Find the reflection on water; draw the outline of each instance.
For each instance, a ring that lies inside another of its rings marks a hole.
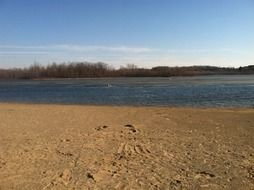
[[[165,106],[169,105],[174,106],[207,106],[212,107],[216,106],[227,107],[254,107],[254,75],[247,75],[243,76],[209,76],[187,77],[155,78],[121,78],[87,79],[44,80],[30,81],[0,81],[0,102],[45,103],[82,104],[97,104],[120,105],[154,105]]]

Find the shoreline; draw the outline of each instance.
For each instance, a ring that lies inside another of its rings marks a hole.
[[[254,139],[254,109],[195,108],[161,107],[101,106],[30,104],[18,104],[0,103],[0,189],[73,189],[168,189],[254,189]]]
[[[239,107],[235,106],[209,106],[193,106],[173,105],[135,105],[115,104],[93,104],[67,103],[53,103],[27,102],[1,102],[0,100],[0,106],[3,105],[18,105],[23,106],[21,105],[34,106],[68,106],[87,107],[114,107],[125,108],[123,107],[130,108],[160,108],[165,109],[163,108],[170,109],[187,109],[192,110],[190,109],[204,110],[208,109],[215,110],[250,110],[254,109],[254,106],[243,106]]]

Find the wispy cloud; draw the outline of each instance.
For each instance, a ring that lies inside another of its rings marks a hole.
[[[118,46],[85,46],[67,45],[59,45],[54,47],[56,49],[61,49],[71,51],[103,51],[114,52],[131,53],[145,53],[154,51],[154,49],[141,47],[136,47]]]
[[[15,55],[46,55],[52,53],[48,51],[0,51],[0,56],[2,55],[6,56],[10,55],[8,56]]]
[[[253,51],[249,49],[217,48],[200,48],[176,49],[140,47],[119,46],[87,45],[71,45],[62,44],[58,45],[44,45],[34,46],[12,45],[0,45],[0,67],[19,66],[21,67],[25,65],[28,66],[35,61],[45,64],[56,62],[83,61],[100,61],[112,64],[116,67],[128,63],[133,63],[145,67],[151,67],[157,65],[169,65],[173,66],[194,65],[207,65],[230,66],[238,66],[253,63]]]
[[[33,46],[11,45],[0,45],[0,55],[9,54],[33,54],[31,55],[38,54],[46,54],[66,52],[89,53],[97,53],[95,52],[102,53],[112,53],[135,54],[142,54],[161,53],[165,54],[184,53],[221,53],[225,52],[234,53],[242,53],[245,51],[229,48],[216,48],[212,49],[206,48],[200,48],[178,49],[164,49],[154,48],[140,47],[118,46],[113,46],[91,45],[75,45],[62,44],[58,45],[45,45]]]
[[[18,51],[28,51],[32,52],[40,50],[47,50],[49,54],[49,52],[62,52],[66,51],[75,52],[109,52],[128,53],[146,53],[151,52],[156,50],[154,49],[142,47],[137,47],[117,46],[93,46],[87,45],[89,46],[73,45],[56,45],[36,46],[29,46],[9,45],[0,45],[0,50],[7,52]]]
[[[171,49],[165,50],[169,53],[204,53],[219,52],[233,52],[240,51],[235,49],[229,48],[216,48],[212,49],[200,48],[194,48],[190,49]]]

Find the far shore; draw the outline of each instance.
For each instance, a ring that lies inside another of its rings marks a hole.
[[[105,63],[101,62],[94,63],[84,62],[72,62],[68,63],[64,63],[58,64],[55,63],[47,65],[34,64],[27,68],[20,68],[0,69],[0,79],[37,79],[46,78],[44,79],[53,78],[84,78],[119,77],[165,77],[184,76],[188,76],[229,75],[237,75],[254,74],[254,65],[250,65],[236,68],[232,67],[223,67],[202,65],[198,66],[197,65],[189,66],[174,67],[164,66],[157,66],[150,68],[139,68],[133,64],[128,64],[117,69],[112,67]]]
[[[87,189],[219,189],[254,189],[254,108],[210,108],[135,106],[61,105],[10,103],[0,103],[0,189]]]

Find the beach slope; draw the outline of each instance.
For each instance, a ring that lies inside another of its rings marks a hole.
[[[58,105],[0,104],[0,189],[92,189],[254,189],[254,109],[215,109],[147,107],[84,106]]]

